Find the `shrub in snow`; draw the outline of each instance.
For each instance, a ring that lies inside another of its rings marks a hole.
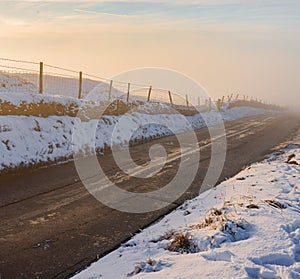
[[[193,239],[192,235],[188,232],[184,232],[186,233],[181,233],[175,234],[171,241],[170,245],[167,248],[169,251],[183,253],[194,253],[198,251],[197,247],[194,242]]]

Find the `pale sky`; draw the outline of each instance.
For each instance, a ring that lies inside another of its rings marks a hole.
[[[25,60],[42,61],[51,64],[106,77],[114,76],[121,72],[141,67],[157,67],[170,68],[188,75],[204,86],[211,96],[218,97],[224,94],[235,93],[246,94],[272,101],[296,105],[300,96],[300,0],[267,0],[263,1],[257,0],[182,0],[148,1],[144,0],[132,1],[14,1],[0,1],[0,38],[1,42],[0,57],[17,58]]]

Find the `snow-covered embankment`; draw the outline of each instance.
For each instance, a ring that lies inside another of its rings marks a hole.
[[[58,115],[45,117],[39,116],[9,115],[0,115],[0,149],[1,153],[0,162],[0,171],[15,168],[43,163],[54,163],[58,161],[65,161],[72,158],[73,153],[72,136],[75,121],[80,121],[74,116],[62,116]],[[170,135],[171,133],[170,128],[177,133],[186,131],[190,129],[198,129],[208,125],[216,124],[222,117],[224,121],[229,121],[243,117],[271,112],[266,110],[243,107],[226,110],[217,115],[217,112],[213,111],[186,117],[191,127],[178,125],[182,116],[178,114],[171,114],[161,113],[155,114],[151,113],[151,104],[145,104],[145,111],[133,112],[128,119],[124,132],[130,132],[134,135],[130,140],[150,139]],[[114,139],[111,136],[115,126],[122,116],[114,115],[105,115],[99,121],[94,119],[81,121],[78,126],[80,129],[79,133],[82,139],[76,146],[77,150],[85,150],[88,154],[91,149],[90,143],[85,138],[90,127],[96,126],[96,143],[95,148],[99,150],[110,147],[114,144],[122,144],[125,140],[121,132],[119,137]],[[30,104],[38,104],[42,102],[45,107],[47,103],[69,107],[73,104],[80,106],[82,101],[70,98],[48,96],[44,96],[33,94],[9,93],[2,93],[0,101],[10,104],[18,108],[24,104],[30,107]],[[162,125],[148,123],[167,123],[168,128]],[[167,109],[161,104],[161,112]],[[140,127],[134,132],[134,127]]]
[[[74,279],[103,278],[220,278],[300,278],[300,149],[300,134],[285,149],[276,152],[262,162],[254,164],[210,191],[202,194],[198,197],[187,202],[170,214],[166,216],[158,223],[146,229],[116,250],[74,277]]]

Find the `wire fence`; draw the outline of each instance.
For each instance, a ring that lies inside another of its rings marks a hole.
[[[97,97],[99,101],[111,101],[115,99],[125,102],[153,102],[165,104],[173,106],[177,108],[189,110],[193,108],[189,100],[189,96],[179,94],[170,91],[152,87],[151,85],[147,85],[130,83],[114,80],[94,75],[47,64],[41,62],[37,62],[4,58],[0,58],[0,92],[29,93],[33,93],[62,96],[80,99],[85,98],[91,92]],[[241,99],[245,101],[254,99],[244,95],[232,94],[214,102],[210,97],[202,98],[198,97],[197,103],[193,106],[209,110],[218,109],[227,102],[229,103],[234,100]],[[263,101],[256,100],[258,103]]]

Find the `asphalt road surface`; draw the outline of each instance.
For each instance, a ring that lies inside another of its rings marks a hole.
[[[1,279],[10,278],[66,278],[117,247],[141,229],[154,222],[178,206],[186,199],[196,196],[203,180],[210,162],[211,146],[209,142],[209,134],[207,129],[201,129],[196,132],[201,150],[200,167],[192,185],[182,197],[165,208],[154,212],[139,214],[124,213],[104,206],[91,195],[82,184],[78,176],[73,162],[35,170],[28,170],[21,173],[0,174],[0,267]],[[262,115],[242,119],[226,123],[227,149],[225,165],[218,182],[232,176],[251,163],[262,159],[281,143],[287,140],[300,124],[300,116],[290,115]],[[131,147],[131,156],[136,163],[142,165],[149,162],[148,150],[155,142],[164,145],[168,153],[168,160],[163,170],[152,178],[145,180],[131,177],[121,172],[115,163],[110,153],[99,156],[99,161],[107,176],[120,187],[133,192],[145,192],[155,190],[167,184],[177,172],[180,161],[178,154],[178,142],[174,136],[170,136],[136,145]],[[91,172],[91,178],[97,175]],[[86,159],[87,167],[90,159]]]

